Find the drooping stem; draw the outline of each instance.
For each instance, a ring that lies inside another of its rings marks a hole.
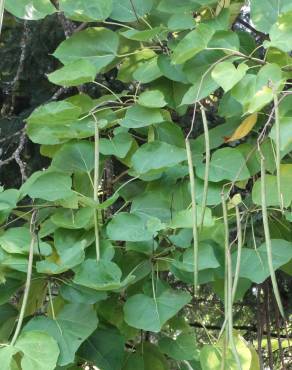
[[[209,178],[210,158],[210,146],[209,135],[208,124],[204,107],[202,106],[200,107],[201,111],[202,119],[204,131],[205,145],[205,167],[204,184],[202,202],[202,216],[200,224],[200,229],[201,229],[203,225],[206,207],[207,202],[208,190]]]
[[[232,291],[232,303],[234,300],[236,292],[239,276],[241,259],[242,243],[242,230],[241,226],[240,213],[238,205],[235,205],[236,216],[237,226],[237,258],[235,271],[233,284]]]
[[[34,230],[35,226],[35,222],[36,212],[35,210],[32,215],[30,227],[31,237],[31,241],[29,250],[29,254],[26,280],[22,303],[18,320],[16,328],[13,337],[11,341],[11,345],[12,347],[15,343],[17,339],[21,329],[24,317],[28,299],[31,283],[32,269],[33,263],[34,247],[36,240],[36,235]]]
[[[99,132],[98,123],[96,119],[95,120],[95,147],[94,154],[95,158],[94,173],[94,200],[97,204],[98,200],[98,196],[99,176]],[[98,220],[98,210],[94,209],[94,220],[95,236],[96,254],[96,258],[97,262],[99,261],[100,257],[100,243],[99,239]]]
[[[95,81],[93,83],[105,89],[119,101],[119,103],[123,104],[123,103],[119,96],[112,90],[107,86],[99,82]]]
[[[279,109],[279,103],[277,94],[274,91],[274,100],[275,120],[275,124],[276,144],[276,165],[277,185],[277,189],[279,204],[282,211],[283,213],[283,207],[284,209],[283,202],[283,195],[281,189],[280,165],[281,161],[281,155],[280,151],[281,145],[280,128]]]
[[[266,186],[265,163],[265,159],[261,152],[261,197],[262,213],[264,232],[267,251],[268,264],[274,293],[280,312],[283,318],[285,318],[284,312],[280,296],[276,278],[275,273],[273,266],[272,249],[270,234],[269,228],[267,208],[266,195]]]
[[[186,147],[188,164],[189,176],[190,179],[191,201],[192,223],[193,227],[192,226],[193,232],[193,251],[194,257],[193,255],[194,273],[194,293],[196,296],[197,292],[198,280],[198,246],[197,213],[197,208],[195,196],[195,178],[193,166],[192,155],[190,144],[189,140],[187,138],[186,143]]]

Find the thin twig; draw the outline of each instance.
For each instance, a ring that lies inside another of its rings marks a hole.
[[[16,149],[10,157],[2,161],[0,159],[0,168],[3,166],[10,164],[14,159],[18,165],[19,166],[22,178],[22,182],[24,182],[27,178],[25,171],[25,165],[23,161],[21,160],[20,155],[24,148],[26,141],[26,134],[23,129],[20,137],[18,145]]]

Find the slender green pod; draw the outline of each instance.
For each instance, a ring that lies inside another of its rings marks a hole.
[[[200,224],[200,229],[201,229],[203,225],[206,208],[208,192],[209,177],[210,161],[210,144],[209,135],[208,124],[204,107],[201,105],[200,109],[201,109],[202,120],[203,124],[204,131],[205,147],[205,165],[204,184],[202,202],[202,216]]]
[[[95,144],[94,157],[95,155],[94,162],[94,190],[93,188],[94,196],[94,201],[98,203],[98,197],[99,175],[99,132],[98,123],[96,119],[95,120]],[[99,239],[98,220],[98,210],[94,209],[94,221],[95,235],[96,257],[97,262],[99,261],[100,257],[100,243]],[[94,118],[96,117],[93,114]]]
[[[189,176],[190,180],[191,194],[191,202],[193,233],[193,245],[194,257],[193,261],[194,265],[194,291],[195,295],[197,294],[198,278],[198,246],[197,213],[197,208],[195,196],[195,178],[193,166],[192,155],[189,141],[187,138],[186,143],[186,148],[188,164]]]
[[[242,232],[240,214],[239,208],[237,204],[235,206],[236,215],[237,227],[237,258],[235,271],[232,289],[232,303],[234,300],[238,283],[239,276],[240,270],[241,257],[242,247],[242,240],[243,240],[242,236]]]
[[[276,154],[276,165],[277,185],[277,190],[280,207],[282,212],[284,207],[283,202],[283,195],[281,189],[280,165],[281,161],[281,155],[280,151],[281,145],[280,126],[279,111],[279,104],[278,97],[276,92],[274,92],[274,101],[275,121],[275,126],[276,146],[276,151],[275,156]]]
[[[285,318],[284,312],[277,283],[274,268],[273,269],[272,249],[268,219],[267,207],[266,196],[266,184],[265,163],[265,159],[261,152],[261,193],[262,213],[264,232],[267,251],[268,262],[269,270],[272,282],[273,289],[277,304],[278,304],[279,310],[283,318]]]
[[[0,0],[0,35],[1,35],[3,20],[4,12],[4,8],[5,0]]]
[[[27,272],[26,280],[23,297],[22,303],[18,320],[16,328],[13,336],[11,341],[11,345],[12,347],[15,343],[21,330],[22,325],[28,300],[30,290],[32,273],[33,260],[34,252],[34,246],[36,241],[35,226],[36,216],[37,212],[35,210],[32,215],[30,226],[31,238],[29,253]]]
[[[229,239],[229,230],[227,210],[224,194],[223,191],[221,195],[222,199],[222,203],[223,217],[225,233],[225,272],[224,301],[225,321],[227,325],[227,332],[224,341],[226,340],[226,348],[228,348],[228,343],[230,343],[231,349],[239,370],[242,370],[241,364],[236,347],[233,335],[233,323],[232,306],[233,302],[232,279],[232,267],[230,250]]]

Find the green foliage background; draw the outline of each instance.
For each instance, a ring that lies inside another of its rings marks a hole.
[[[0,362],[3,369],[73,370],[96,366],[101,370],[232,369],[254,370],[263,368],[288,369],[291,302],[292,103],[291,89],[292,7],[291,1],[277,1],[153,0],[6,0],[1,36],[1,58],[0,181],[3,186],[0,193]]]

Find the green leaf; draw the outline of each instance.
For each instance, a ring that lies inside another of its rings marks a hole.
[[[12,254],[3,254],[2,257],[0,252],[1,263],[2,267],[6,267],[11,269],[14,270],[22,272],[27,273],[27,257],[20,256]]]
[[[63,145],[57,152],[54,156],[52,162],[52,167],[58,170],[71,173],[76,171],[90,173],[94,167],[94,144],[86,141],[75,141]]]
[[[222,62],[216,65],[212,71],[211,74],[212,78],[227,92],[228,91],[234,86],[243,78],[246,73],[248,67],[245,63],[240,64],[237,68],[232,64],[234,63],[229,62],[225,61],[227,62]]]
[[[5,347],[0,348],[0,356],[1,366],[3,370],[13,370],[12,364],[13,358],[14,355],[18,352],[16,348],[10,345]]]
[[[138,81],[142,83],[148,83],[153,81],[157,79],[162,76],[162,72],[160,70],[158,66],[158,57],[154,57],[144,62],[139,63],[139,64],[137,68],[133,73],[133,78]]]
[[[81,229],[86,227],[92,223],[93,213],[93,209],[88,207],[84,207],[75,211],[68,209],[60,208],[52,215],[51,220],[56,226],[69,229]]]
[[[52,171],[48,171],[39,172],[37,177],[27,186],[27,194],[32,198],[38,198],[43,199],[49,201],[54,201],[67,198],[73,195],[72,190],[71,192],[72,181],[70,176],[60,172]]]
[[[212,37],[214,32],[211,28],[204,24],[199,24],[196,29],[187,34],[178,44],[174,50],[172,59],[175,64],[181,64],[185,62],[190,59],[201,51],[206,48],[209,42]]]
[[[14,228],[10,228],[5,231],[4,234],[0,235],[0,247],[8,253],[23,254],[28,254],[29,252],[32,237],[30,232],[28,228],[24,227],[16,227]],[[52,249],[50,245],[44,242],[40,241],[38,244],[36,241],[34,248],[34,253],[38,255],[40,250],[41,255],[48,255],[51,253]]]
[[[280,2],[277,0],[269,0],[263,1],[255,0],[251,0],[251,19],[257,30],[268,34],[272,26],[277,20],[279,14],[283,12],[288,12],[286,11],[292,10],[292,5],[290,0],[281,0]]]
[[[132,158],[132,162],[134,170],[141,174],[145,173],[152,170],[161,170],[165,168],[173,166],[185,160],[186,160],[186,153],[185,149],[159,141],[155,141],[143,145],[136,151]]]
[[[50,0],[10,0],[5,2],[5,9],[12,14],[19,18],[27,20],[36,20],[41,19],[45,17],[50,14],[56,13],[56,9],[53,5]]]
[[[48,77],[49,81],[57,85],[66,87],[73,86],[78,86],[88,82],[91,82],[95,80],[96,70],[95,66],[86,59],[80,59],[70,63],[58,70],[49,74]]]
[[[290,151],[291,150],[292,138],[291,131],[292,133],[292,117],[284,117],[280,119],[280,150],[285,153]],[[276,132],[275,125],[274,125],[271,130],[269,135],[273,140],[276,144]]]
[[[221,149],[216,150],[212,156],[210,164],[209,175],[209,180],[214,182],[218,182],[223,180],[238,181],[245,180],[249,178],[250,174],[246,165],[244,156],[242,155],[240,151],[235,148],[230,148],[226,147]],[[197,176],[204,180],[205,164],[199,164],[196,169]]]
[[[125,359],[125,363],[122,369],[125,370],[169,370],[169,366],[167,361],[165,357],[159,350],[156,345],[148,342],[143,342],[136,347],[136,353],[133,353]]]
[[[215,91],[219,86],[216,81],[213,80],[211,76],[211,72],[208,72],[204,77],[200,76],[199,77],[195,83],[190,87],[184,95],[180,105],[182,105],[186,104],[187,105],[193,104],[205,98]]]
[[[148,331],[159,332],[164,324],[187,304],[191,299],[190,293],[176,291],[168,289],[159,295],[153,298],[144,294],[137,294],[129,298],[126,302],[124,306],[125,321],[131,326],[140,329]]]
[[[202,80],[204,81],[204,75],[209,74],[213,68],[222,57],[224,57],[224,53],[219,50],[203,50],[191,59],[184,64],[183,70],[189,82],[194,84]]]
[[[223,183],[217,183],[209,182],[208,187],[207,201],[206,205],[216,205],[221,203],[221,195]],[[198,178],[195,179],[196,195],[196,201],[200,204],[202,203],[204,187],[204,181]]]
[[[138,41],[150,41],[156,36],[161,34],[162,28],[160,27],[154,27],[154,28],[143,30],[140,31],[135,29],[130,29],[119,33],[121,34],[122,36],[128,39]]]
[[[160,191],[155,192],[150,190],[135,197],[132,202],[131,208],[131,212],[143,216],[151,216],[159,218],[163,222],[168,222],[171,217],[171,210],[170,212],[171,204],[171,198],[166,194],[164,194]]]
[[[96,73],[100,71],[115,59],[119,44],[119,39],[117,34],[111,30],[100,27],[91,28],[75,33],[71,37],[60,44],[53,55],[66,65],[74,61],[82,59],[88,61],[94,65]]]
[[[222,341],[218,344],[214,345],[204,345],[200,352],[200,363],[203,370],[220,370],[222,365],[222,352],[223,348]],[[234,338],[236,348],[240,361],[242,370],[251,370],[252,354],[245,341],[241,336],[237,335]],[[238,366],[234,358],[233,353],[230,348],[227,348],[225,361],[225,365],[228,370],[238,370]]]
[[[148,108],[138,105],[134,105],[127,110],[125,117],[120,123],[121,126],[129,128],[138,128],[148,126],[157,123],[161,122],[164,120],[162,115],[159,109],[152,109]]]
[[[21,370],[53,370],[55,369],[59,353],[59,349],[56,341],[50,336],[45,332],[44,328],[42,328],[38,331],[22,332],[16,343],[14,347],[17,351],[21,351],[23,355],[21,362]]]
[[[52,102],[41,106],[34,110],[32,114],[27,119],[28,124],[35,124],[40,121],[45,124],[49,124],[53,121],[56,121],[60,123],[64,122],[65,123],[69,122],[78,118],[81,112],[80,108],[73,104],[65,101],[58,102]]]
[[[292,201],[292,190],[291,186],[292,176],[292,164],[282,164],[280,167],[280,173],[281,191],[283,198],[283,203],[285,207],[289,207]],[[279,198],[277,190],[277,177],[272,175],[266,174],[266,198],[267,206],[279,206]],[[258,179],[253,186],[252,195],[253,202],[258,205],[262,205],[261,198],[261,179]]]
[[[102,21],[108,18],[112,11],[112,0],[92,0],[89,2],[85,0],[60,0],[60,10],[64,12],[65,16],[76,21],[84,22],[97,21]]]
[[[209,244],[206,242],[200,242],[198,254],[198,267],[199,271],[210,269],[214,269],[219,268],[220,264],[216,256],[214,249],[211,244]],[[176,260],[173,263],[174,266],[179,269],[188,272],[194,272],[194,259],[193,248],[189,248],[182,254],[182,261]]]
[[[101,138],[99,143],[100,147],[100,152],[104,155],[113,155],[119,158],[125,158],[131,148],[133,143],[133,139],[131,135],[130,134],[125,132],[122,132],[109,139]]]
[[[275,47],[285,52],[290,52],[292,49],[292,10],[291,11],[280,15],[277,20],[277,21],[272,27],[270,30],[270,36],[271,42],[266,42],[265,46],[271,47],[269,46]],[[292,5],[291,8],[292,9]]]
[[[0,305],[4,305],[5,303],[9,301],[10,297],[11,296],[15,294],[17,290],[23,285],[22,281],[21,281],[14,279],[7,278],[5,281],[6,282],[1,282],[0,287]]]
[[[192,213],[191,209],[186,209],[188,210],[182,210],[173,214],[172,220],[169,224],[168,227],[173,228],[171,229],[182,228],[193,228],[193,224]],[[212,217],[211,209],[207,208],[206,209],[204,217],[204,226],[209,227],[213,226],[214,224],[214,220]],[[199,221],[197,222],[200,222],[202,215],[202,210],[200,206],[197,206],[197,216]]]
[[[95,303],[106,299],[108,295],[104,292],[99,292],[95,290],[88,288],[76,284],[66,285],[68,284],[63,284],[60,289],[60,293],[63,298],[67,301],[73,303],[91,304],[95,304]]]
[[[17,202],[19,198],[19,191],[15,189],[9,189],[2,192],[0,192],[0,211],[8,211],[8,212],[12,209],[16,207]]]
[[[172,65],[170,57],[168,55],[160,54],[157,61],[160,70],[163,75],[164,76],[171,80],[184,83],[187,84],[188,82],[186,77],[183,71],[183,65],[179,65],[173,64]]]
[[[121,282],[122,273],[119,267],[114,263],[110,261],[100,259],[97,263],[97,261],[93,259],[87,259],[77,268],[75,269],[76,273],[74,279],[74,283],[93,289],[100,291],[116,290],[125,286],[135,277],[131,275],[122,281]]]
[[[173,122],[164,122],[157,125],[155,125],[155,137],[158,141],[163,142],[179,147],[184,148],[185,146],[185,140],[184,135],[182,129],[178,125]]]
[[[167,25],[167,26],[170,31],[177,31],[189,29],[193,29],[195,26],[195,21],[192,15],[193,14],[173,14],[169,19]]]
[[[159,227],[159,221],[160,222],[158,218],[145,218],[138,214],[122,212],[114,216],[107,226],[107,234],[110,240],[131,241],[146,241],[153,238],[156,233],[157,229],[155,226],[155,222]],[[152,220],[154,221],[154,225],[152,225],[148,222]],[[127,226],[125,229],[125,224]]]
[[[133,74],[139,66],[143,65],[143,61],[150,59],[152,59],[156,55],[154,51],[150,49],[145,48],[143,49],[138,51],[134,54],[129,56],[129,57],[124,59],[120,65],[117,77],[117,79],[122,81],[125,82],[131,82],[133,79]]]
[[[174,339],[167,337],[160,339],[158,343],[159,349],[169,357],[179,361],[197,359],[199,354],[196,338],[194,334],[188,334],[182,333]]]
[[[113,0],[113,10],[109,18],[119,21],[124,22],[130,22],[137,21],[137,15],[138,18],[143,17],[146,13],[150,12],[153,5],[153,0]]]
[[[93,364],[99,368],[105,370],[120,370],[122,365],[124,356],[124,352],[125,338],[119,334],[118,330],[108,328],[96,330],[84,343],[81,347],[79,351],[79,356]]]
[[[243,248],[242,250],[240,268],[240,277],[248,279],[259,284],[263,282],[270,274],[268,264],[268,259],[266,245],[264,242],[261,246],[256,249]],[[272,256],[273,266],[274,270],[289,262],[292,258],[292,243],[285,240],[279,239],[272,239]],[[237,256],[237,252],[232,253],[232,261],[235,266]]]
[[[187,12],[194,11],[199,9],[198,1],[194,2],[193,0],[180,0],[182,1],[178,2],[175,0],[162,0],[159,2],[158,9],[159,11],[168,13],[173,14],[180,14],[180,15]]]
[[[74,245],[69,248],[61,252],[58,252],[58,255],[54,255],[43,260],[36,262],[36,266],[37,272],[41,273],[48,274],[48,275],[53,274],[53,275],[62,273],[78,265],[83,262],[85,256],[83,248],[79,245]]]
[[[62,101],[58,102],[54,102],[41,106],[34,111],[28,118],[27,132],[30,139],[35,143],[52,145],[62,143],[73,138],[80,138],[92,136],[94,135],[94,120],[90,117],[85,119],[79,120],[78,119],[81,113],[81,108],[67,101]]]
[[[138,101],[139,105],[150,108],[159,108],[164,107],[167,103],[162,92],[158,90],[149,90],[140,94],[139,99]]]
[[[43,330],[56,340],[60,349],[60,355],[58,359],[58,364],[63,366],[74,361],[75,354],[82,343],[96,328],[98,322],[95,311],[91,305],[79,304],[66,304],[57,314],[55,319],[42,316],[36,317],[30,320],[25,326],[23,330],[24,331],[24,335],[29,336],[33,330]],[[46,364],[46,360],[42,357],[42,361]],[[39,368],[35,368],[35,370],[42,369],[40,366]],[[32,370],[32,368],[26,370]]]
[[[239,39],[236,33],[232,31],[230,31],[220,30],[215,33],[212,38],[208,44],[209,49],[210,48],[222,48],[234,50],[236,51],[239,50],[240,44]]]

